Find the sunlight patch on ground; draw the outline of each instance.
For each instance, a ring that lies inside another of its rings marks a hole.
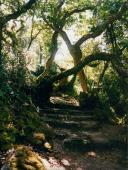
[[[50,157],[49,160],[49,161],[43,158],[42,161],[44,165],[47,170],[67,170],[61,165],[60,164],[54,157]]]

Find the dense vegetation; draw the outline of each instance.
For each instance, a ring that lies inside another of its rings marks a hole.
[[[127,119],[128,101],[128,93],[127,89],[128,85],[128,22],[128,2],[124,0],[49,0],[30,0],[26,2],[25,0],[1,0],[0,5],[0,125],[0,148],[7,150],[12,144],[20,142],[20,139],[29,138],[39,129],[41,123],[36,108],[38,106],[42,107],[47,104],[52,93],[64,93],[80,98],[80,103],[84,109],[89,108],[104,110],[104,115],[97,115],[111,120],[114,118],[120,123],[126,123]],[[72,57],[72,63],[73,67],[69,69],[67,67],[63,69],[54,62],[58,50],[61,48],[64,41],[69,52],[65,54]],[[76,89],[81,86],[81,96]],[[74,76],[69,80],[68,77],[72,75]],[[36,67],[36,71],[31,70]]]

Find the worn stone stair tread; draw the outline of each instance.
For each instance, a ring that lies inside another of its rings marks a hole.
[[[73,150],[80,150],[80,149],[84,150],[86,148],[87,149],[89,145],[90,141],[86,138],[83,139],[77,136],[73,136],[75,137],[72,136],[71,137],[65,138],[63,141],[63,146],[68,149]]]
[[[68,131],[66,130],[64,131],[60,130],[56,130],[55,133],[55,138],[63,140],[66,138],[71,137],[80,137],[79,134],[80,133]]]
[[[91,115],[89,114],[93,115],[94,113],[94,111],[90,111],[86,110],[86,111],[81,110],[67,109],[52,108],[42,108],[44,109],[40,109],[40,114],[46,114],[44,113],[51,114],[66,114],[64,115],[68,114],[75,115],[76,114],[81,115],[85,114],[83,115]]]
[[[115,145],[114,139],[109,138],[102,132],[98,131],[100,132],[89,131],[85,132],[81,131],[81,133],[79,132],[73,132],[68,130],[62,131],[62,129],[58,129],[60,130],[56,130],[56,138],[63,140],[63,146],[66,148],[75,150],[79,150],[84,151],[92,149],[110,149],[116,147],[118,147],[120,145],[120,141],[118,141]]]
[[[80,126],[78,122],[70,121],[60,121],[56,120],[56,121],[52,119],[42,119],[51,126],[54,127],[68,128],[80,128]]]
[[[46,118],[44,117],[49,118],[63,120],[68,120],[77,121],[75,120],[79,121],[83,121],[84,119],[84,121],[88,120],[86,121],[91,120],[95,120],[95,116],[91,115],[72,115],[58,114],[48,114],[46,113],[42,115],[42,117]]]
[[[59,121],[61,120],[57,120],[50,118],[52,119],[46,118],[42,117],[44,118],[41,119],[47,122],[49,121],[50,122],[64,124],[64,123],[67,124],[75,124],[80,126],[83,125],[91,125],[91,126],[99,124],[99,122],[95,120],[79,121],[81,122],[77,121],[69,120],[63,120]]]
[[[55,130],[54,132],[55,138],[62,140],[70,136],[71,134],[71,132],[69,131],[63,130],[62,132],[62,128],[61,130]]]
[[[77,131],[73,131],[65,129],[66,130],[58,129],[60,130],[56,129],[54,132],[55,138],[63,140],[66,138],[71,137],[78,137],[83,139],[89,137],[83,133],[81,133]]]
[[[98,137],[92,140],[94,141],[89,140],[91,139],[86,138],[82,139],[84,138],[76,137],[67,137],[69,138],[65,138],[63,142],[63,146],[68,149],[75,150],[79,150],[83,151],[93,149],[106,149],[110,148],[111,150],[111,148],[113,145],[113,144],[109,139],[104,137],[100,138],[100,136],[98,139]]]
[[[77,127],[77,130],[81,129],[85,129],[92,128],[93,129],[98,128],[98,122],[96,121],[83,121],[79,123],[80,122],[72,121],[62,121],[51,119],[45,118],[42,120],[50,125],[50,126],[55,127],[68,128],[72,128],[76,129]]]
[[[61,137],[61,134],[64,134],[62,133],[67,134],[72,134],[76,133],[78,135],[83,137],[84,136],[88,136],[86,137],[90,136],[86,134],[96,133],[98,133],[96,132],[100,129],[96,130],[98,129],[95,130],[91,129],[84,130],[78,129],[72,129],[68,128],[67,130],[67,128],[63,128],[59,127],[60,128],[56,127],[54,129],[54,133],[57,134],[57,133],[60,134]]]
[[[99,122],[95,120],[90,120],[88,121],[82,121],[81,120],[80,125],[85,126],[95,126],[99,125]]]
[[[59,128],[55,129],[54,128],[54,133],[56,138],[60,139],[64,139],[68,137],[75,136],[79,137],[83,139],[83,138],[87,138],[91,140],[92,141],[94,137],[98,137],[99,135],[99,137],[104,136],[104,134],[100,132],[94,131],[95,130],[91,131],[93,130],[89,131],[91,130],[85,131],[80,131],[82,130],[78,131],[73,131],[69,129],[60,129],[62,128],[58,129]]]
[[[81,136],[87,136],[92,142],[93,140],[94,139],[102,136],[103,137],[106,135],[104,134],[100,131],[96,131],[92,130],[93,131],[82,131],[79,133],[83,135]]]
[[[104,133],[99,131],[99,132],[90,131],[84,132],[85,131],[78,132],[74,132],[67,130],[64,131],[61,129],[57,130],[56,131],[56,138],[63,140],[63,144],[65,148],[76,150],[83,149],[81,150],[96,149],[110,149],[116,147],[120,145],[120,141],[116,141],[116,143],[115,145],[114,139],[108,138]]]
[[[88,137],[92,142],[95,146],[96,147],[97,147],[101,148],[103,146],[104,148],[106,144],[106,150],[108,146],[109,147],[116,148],[121,148],[123,149],[127,148],[128,144],[126,141],[122,141],[122,140],[123,139],[109,135],[108,137],[108,134],[101,130],[98,132],[88,132],[90,131],[86,132],[82,132],[83,136],[85,135],[89,136]]]

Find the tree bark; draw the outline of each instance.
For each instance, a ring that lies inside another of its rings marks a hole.
[[[2,27],[0,25],[0,64],[1,66],[2,58]]]
[[[74,62],[74,66],[77,66],[78,62],[79,63],[82,58],[82,53],[80,47],[76,46],[73,46],[72,51],[70,52],[73,58]],[[78,74],[80,82],[83,92],[87,93],[88,89],[87,88],[87,79],[83,68],[81,71],[80,69],[80,72]]]
[[[36,0],[29,0],[27,3],[20,7],[20,10],[18,10],[12,13],[2,17],[0,17],[0,21],[3,27],[8,21],[9,21],[13,19],[16,19],[17,18],[24,13],[26,13],[30,8],[31,10],[32,5],[36,3],[38,1]]]
[[[50,56],[46,63],[44,74],[45,75],[49,74],[51,66],[53,62],[58,49],[57,39],[58,37],[58,33],[56,30],[53,34],[51,42],[51,45]]]
[[[73,57],[74,65],[74,66],[78,66],[77,65],[80,61],[82,58],[82,52],[80,48],[80,46],[74,45],[72,45],[65,31],[61,30],[60,33],[66,44],[72,57]],[[80,82],[83,92],[87,93],[87,81],[86,76],[83,69],[81,69],[78,74]]]

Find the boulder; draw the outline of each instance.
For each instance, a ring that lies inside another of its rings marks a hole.
[[[38,145],[42,145],[40,144],[44,143],[45,139],[45,135],[42,133],[34,133],[33,136],[33,143],[37,144]]]

